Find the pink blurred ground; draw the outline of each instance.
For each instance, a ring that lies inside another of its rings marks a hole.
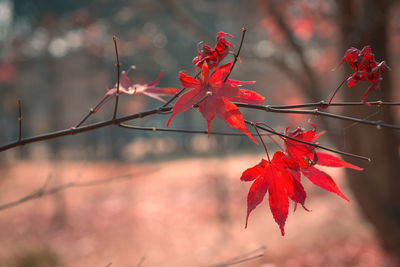
[[[235,157],[179,160],[159,163],[132,164],[66,162],[59,163],[37,162],[19,162],[0,170],[0,203],[9,202],[30,193],[42,185],[48,176],[52,177],[49,187],[77,179],[81,182],[114,177],[126,174],[133,174],[132,179],[124,179],[103,185],[81,188],[72,188],[55,195],[43,197],[0,212],[0,266],[13,266],[22,256],[32,252],[49,251],[55,254],[63,266],[79,267],[94,266],[105,266],[112,261],[112,267],[135,266],[145,256],[144,266],[201,266],[217,263],[265,245],[264,257],[236,266],[385,266],[386,258],[373,234],[370,226],[360,218],[355,200],[347,188],[341,171],[333,169],[328,170],[352,202],[348,203],[336,196],[306,183],[308,195],[306,206],[313,212],[307,212],[300,208],[294,213],[291,209],[285,228],[287,236],[281,237],[279,229],[273,219],[265,202],[251,214],[248,229],[244,229],[247,193],[250,183],[244,183],[239,180],[242,171],[260,160],[259,156],[244,155]]]

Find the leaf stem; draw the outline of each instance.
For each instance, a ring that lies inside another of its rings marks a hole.
[[[260,140],[261,141],[266,153],[268,160],[268,162],[271,162],[269,155],[268,150],[258,130],[257,124],[253,123],[251,123],[251,127],[252,125],[254,129],[255,129]]]
[[[330,99],[327,106],[325,107],[322,108],[328,108],[330,105],[334,97],[338,91],[343,85],[347,80],[347,78],[343,80],[340,84],[335,90]]]

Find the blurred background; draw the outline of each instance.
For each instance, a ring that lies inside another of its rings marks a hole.
[[[113,266],[203,266],[220,262],[259,249],[265,256],[241,264],[244,266],[397,266],[400,256],[400,179],[399,133],[395,131],[317,117],[272,114],[241,109],[245,118],[266,123],[280,132],[289,124],[307,126],[310,119],[327,132],[319,141],[323,145],[373,158],[371,163],[345,159],[364,168],[363,172],[326,169],[350,199],[350,203],[306,184],[310,213],[300,209],[295,213],[290,212],[286,226],[286,236],[282,238],[265,202],[251,215],[248,229],[244,229],[247,191],[250,185],[239,182],[240,173],[265,157],[262,147],[256,147],[248,138],[137,131],[110,127],[82,134],[29,145],[0,153],[0,206],[41,190],[49,190],[50,194],[0,210],[0,266],[105,266],[111,262]],[[351,71],[347,65],[337,66],[347,48],[370,45],[378,62],[385,60],[393,71],[385,73],[381,89],[369,95],[368,100],[398,101],[400,97],[399,61],[400,53],[400,2],[392,0],[286,0],[282,1],[136,0],[127,1],[95,0],[0,0],[0,144],[10,143],[18,137],[18,99],[22,102],[23,136],[27,137],[75,126],[116,82],[115,55],[112,36],[118,36],[119,55],[123,70],[136,66],[129,74],[134,84],[154,81],[160,71],[165,71],[159,86],[181,88],[177,73],[182,69],[194,74],[192,60],[197,54],[196,45],[201,41],[213,47],[217,32],[222,31],[236,36],[230,41],[238,47],[242,26],[248,29],[239,62],[230,77],[240,80],[256,80],[256,84],[246,87],[266,96],[266,104],[294,104],[327,100],[329,95]],[[376,107],[329,108],[330,112],[400,125],[400,108]],[[157,107],[161,102],[141,95],[122,95],[119,114],[126,115]],[[206,129],[206,122],[197,111],[192,110],[176,116],[169,127],[202,130]],[[335,100],[359,101],[368,84],[362,83],[352,88],[343,87]],[[167,116],[158,115],[134,121],[135,126],[165,127]],[[94,122],[112,118],[113,104],[109,102],[87,122]],[[235,132],[216,118],[211,125],[213,131]],[[270,150],[277,148],[269,142]]]

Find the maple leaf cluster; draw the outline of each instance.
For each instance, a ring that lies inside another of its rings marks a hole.
[[[201,50],[198,49],[198,56],[195,57],[192,62],[197,67],[201,67],[205,61],[208,64],[210,69],[212,69],[218,65],[219,65],[222,60],[229,54],[230,48],[234,46],[229,41],[225,39],[226,36],[232,38],[234,37],[230,34],[222,32],[217,33],[217,42],[216,47],[212,48],[207,45],[203,45]]]
[[[174,117],[183,112],[196,107],[206,120],[209,135],[212,120],[216,117],[220,118],[230,126],[240,131],[257,144],[257,142],[247,129],[241,113],[234,102],[239,102],[249,104],[261,104],[265,101],[263,96],[253,91],[241,87],[245,85],[252,85],[256,81],[241,81],[229,79],[230,74],[237,60],[241,44],[236,55],[230,48],[235,47],[226,38],[234,38],[228,33],[218,32],[215,46],[202,45],[202,48],[197,50],[197,55],[192,61],[196,74],[192,77],[183,70],[179,72],[179,79],[183,87],[181,91],[175,88],[163,88],[157,87],[163,72],[161,72],[155,81],[145,84],[133,84],[125,71],[122,72],[119,82],[111,89],[107,91],[104,102],[93,112],[95,112],[106,102],[115,97],[117,93],[133,95],[142,94],[163,102],[163,96],[175,96],[172,100],[179,96],[173,107],[167,125],[169,126]],[[289,198],[294,202],[294,211],[299,203],[306,211],[305,202],[307,196],[302,183],[301,176],[305,177],[312,183],[325,190],[335,194],[347,201],[350,201],[340,190],[330,175],[319,169],[318,166],[335,167],[344,167],[358,170],[362,169],[339,158],[329,154],[316,151],[315,140],[325,132],[316,133],[316,126],[312,124],[312,130],[306,130],[298,126],[292,132],[288,126],[282,138],[286,149],[275,152],[271,161],[266,147],[263,142],[267,155],[267,159],[262,159],[260,163],[244,171],[240,180],[253,182],[248,193],[247,203],[246,228],[248,223],[249,215],[263,200],[268,192],[268,199],[271,212],[283,235],[285,223],[289,212]],[[372,83],[362,97],[364,103],[369,93],[379,88],[383,73],[391,70],[384,61],[377,63],[368,45],[361,50],[353,48],[347,50],[340,64],[347,61],[350,65],[354,73],[345,80],[350,88],[360,81],[366,81]],[[221,62],[230,54],[235,55],[231,62],[222,65]],[[339,87],[335,92],[329,102],[331,102]],[[257,123],[255,127],[258,134]],[[184,90],[188,91],[180,95]]]
[[[382,74],[390,70],[389,66],[383,61],[379,63],[375,61],[375,57],[371,50],[370,46],[366,46],[361,50],[353,47],[347,50],[344,55],[340,64],[342,64],[345,60],[352,67],[353,73],[347,79],[347,84],[350,88],[355,85],[360,81],[364,81],[372,83],[366,91],[362,97],[362,102],[368,105],[365,101],[369,93],[379,89],[382,79],[383,81]]]
[[[301,182],[301,175],[305,176],[309,180],[314,184],[325,190],[336,194],[349,202],[347,197],[342,193],[332,178],[326,173],[318,169],[316,165],[332,167],[345,167],[357,170],[362,170],[362,169],[339,158],[329,154],[315,151],[316,147],[286,138],[283,139],[286,147],[286,151],[278,151],[274,153],[272,160],[268,160],[262,159],[260,163],[255,166],[244,171],[240,179],[243,181],[253,181],[248,194],[247,201],[247,206],[246,227],[247,227],[249,215],[262,201],[267,193],[269,193],[269,205],[275,221],[279,225],[282,235],[285,235],[284,227],[289,211],[289,198],[293,201],[296,207],[299,202],[307,211],[305,205],[306,193]],[[294,131],[289,132],[290,127],[286,128],[285,134],[289,137],[302,141],[315,144],[315,140],[325,132],[316,133],[316,127],[312,123],[313,129],[306,131],[302,128],[298,126]]]
[[[173,108],[172,113],[167,123],[167,127],[176,115],[189,109],[198,106],[198,110],[207,121],[208,133],[210,133],[210,125],[215,116],[225,121],[231,127],[235,128],[243,133],[256,143],[256,141],[246,128],[242,115],[237,106],[232,102],[237,101],[250,104],[262,104],[264,101],[264,97],[253,91],[240,88],[243,85],[255,84],[255,81],[241,81],[228,79],[234,63],[233,61],[224,65],[218,66],[222,60],[226,57],[232,45],[224,38],[226,36],[233,37],[232,35],[221,32],[217,34],[217,43],[213,49],[203,44],[203,51],[198,51],[198,55],[193,61],[196,67],[201,67],[201,72],[194,77],[186,75],[186,71],[179,72],[179,78],[183,87],[190,90],[183,94],[176,102]],[[209,71],[215,68],[211,75]]]

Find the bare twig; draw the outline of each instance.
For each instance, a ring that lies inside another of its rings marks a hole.
[[[207,132],[209,131],[203,130],[197,130],[177,129],[164,128],[154,127],[146,127],[130,125],[122,123],[118,125],[120,127],[128,129],[137,130],[147,131],[160,132],[172,132],[177,133],[198,134],[203,134],[208,135],[208,134],[212,135],[231,136],[248,136],[242,133],[236,133],[220,132],[216,132],[210,131],[210,133]],[[267,134],[263,133],[265,134],[261,134],[261,136],[269,136],[273,134]],[[253,136],[259,136],[256,134],[250,134]]]
[[[329,104],[329,107],[339,107],[352,106],[356,106],[365,107],[366,105],[367,104],[371,106],[400,106],[400,102],[386,102],[379,100],[380,101],[366,102],[334,102]],[[276,105],[270,106],[276,109],[291,109],[298,108],[317,107],[324,108],[328,107],[328,103],[327,103],[323,100],[319,102],[306,103],[291,105]]]
[[[64,136],[73,135],[94,130],[97,129],[120,124],[120,123],[157,114],[168,114],[172,111],[172,107],[161,107],[159,108],[150,110],[110,120],[95,123],[76,128],[75,127],[45,134],[21,139],[2,146],[0,146],[0,152],[23,145],[58,138]],[[281,105],[276,106],[268,105],[255,105],[240,103],[235,103],[238,107],[261,110],[268,112],[281,113],[302,114],[317,115],[356,122],[362,124],[374,125],[374,126],[399,130],[400,126],[388,124],[378,121],[371,121],[328,113],[326,112],[322,112],[316,109],[312,110],[303,110],[285,109],[285,106]],[[359,102],[350,102],[349,105],[361,105]],[[378,101],[375,105],[383,105],[383,102]],[[345,105],[346,102],[338,104],[339,105]],[[385,102],[386,105],[390,105],[390,102]],[[320,102],[314,105],[321,105],[321,102]],[[337,104],[332,102],[331,106]],[[392,103],[396,105],[400,103]],[[375,103],[374,101],[369,103]],[[299,107],[300,105],[295,106]]]
[[[242,30],[242,35],[240,43],[238,50],[236,54],[234,54],[234,60],[229,72],[227,76],[225,77],[224,82],[225,83],[228,79],[237,61],[240,54],[243,43],[247,29],[243,27]]]
[[[95,107],[91,108],[90,109],[88,113],[75,127],[76,128],[80,127],[91,115],[95,113],[98,108],[110,97],[109,95],[105,95],[102,99]]]
[[[186,88],[182,88],[181,90],[177,92],[174,96],[161,106],[162,108],[166,107],[171,103],[186,90]]]
[[[113,115],[113,120],[117,119],[116,118],[118,107],[119,98],[120,90],[120,67],[118,51],[117,43],[117,39],[114,35],[113,40],[115,49],[116,57],[117,79],[117,87],[116,98]]]
[[[262,246],[254,250],[235,257],[224,262],[216,264],[204,266],[207,267],[224,267],[233,265],[241,263],[255,259],[256,259],[261,257],[265,255],[262,253],[252,256],[251,255],[256,253],[260,251],[264,251],[265,250],[265,246]]]
[[[281,109],[277,109],[271,108],[271,110],[270,111],[278,113],[302,114],[313,115],[317,115],[338,119],[343,120],[360,123],[375,126],[379,128],[387,128],[396,130],[400,130],[400,126],[388,124],[381,121],[372,121],[355,118],[336,114],[319,111],[318,109],[308,110],[303,110]]]
[[[328,102],[328,106],[325,108],[329,107],[329,106],[333,100],[333,98],[334,98],[336,94],[343,85],[347,80],[347,79],[348,78],[344,79],[334,91]]]
[[[22,101],[18,100],[18,106],[19,114],[18,118],[19,126],[19,130],[18,141],[21,141],[22,137],[22,111],[21,102]]]

